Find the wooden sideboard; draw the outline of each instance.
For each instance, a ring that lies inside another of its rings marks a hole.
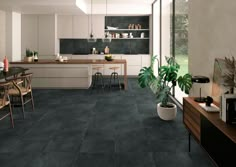
[[[218,112],[208,112],[203,109],[198,103],[194,101],[194,98],[190,97],[185,97],[183,100],[183,122],[188,130],[189,132],[189,152],[190,150],[190,135],[192,135],[201,146],[206,150],[209,155],[219,167],[236,166],[235,156],[236,154],[236,125],[231,125],[227,124],[220,119]]]

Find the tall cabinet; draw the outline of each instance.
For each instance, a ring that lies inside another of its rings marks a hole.
[[[58,22],[57,27],[58,25],[58,30],[57,37],[60,39],[68,39],[72,38],[77,39],[87,39],[91,31],[91,27],[90,16],[86,15],[58,15]],[[96,38],[103,38],[104,34],[104,23],[105,25],[104,15],[94,15],[93,17],[93,21],[92,25],[93,29],[93,32]]]
[[[22,59],[25,55],[25,51],[27,47],[31,50],[39,51],[38,52],[41,58],[42,57],[46,57],[50,56],[55,55],[57,42],[56,35],[56,15],[28,15],[26,14],[22,15],[22,34],[21,38],[22,48],[21,47],[22,53]]]

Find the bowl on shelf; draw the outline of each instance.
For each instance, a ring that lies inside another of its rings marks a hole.
[[[128,33],[122,33],[122,38],[128,38]]]
[[[110,61],[114,60],[113,59],[111,54],[107,54],[109,55],[105,55],[105,60]]]
[[[107,29],[110,30],[117,30],[118,28],[119,27],[115,27],[107,26]]]

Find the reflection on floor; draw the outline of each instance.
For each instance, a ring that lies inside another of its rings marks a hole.
[[[26,118],[24,121],[19,108],[14,109],[15,128],[11,129],[8,119],[0,122],[0,167],[59,167],[133,167],[200,167],[214,166],[206,154],[196,142],[192,139],[192,151],[188,153],[188,137],[187,132],[182,122],[182,112],[178,110],[178,115],[176,120],[168,122],[160,120],[156,114],[155,96],[147,89],[140,89],[136,79],[129,79],[128,91],[112,90],[99,91],[95,90],[91,91],[87,90],[34,90],[35,106],[35,113],[31,112],[30,104],[26,111]]]

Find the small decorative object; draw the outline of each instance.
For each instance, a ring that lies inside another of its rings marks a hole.
[[[26,48],[26,56],[25,60],[29,62],[32,62],[33,60],[33,53],[30,49]]]
[[[107,45],[104,50],[105,55],[106,54],[109,54],[109,49]]]
[[[236,124],[236,114],[235,116],[236,110],[236,94],[222,94],[221,99],[221,105],[220,118],[225,122],[229,124]]]
[[[107,29],[110,30],[117,30],[118,28],[119,27],[115,27],[107,26]]]
[[[138,25],[138,29],[142,29],[142,27],[139,23]]]
[[[92,50],[92,54],[96,54],[96,48],[93,48]]]
[[[144,38],[144,32],[142,32],[140,36],[140,38]]]
[[[192,82],[199,83],[209,83],[210,81],[210,79],[208,77],[204,76],[193,76],[192,78]],[[196,102],[201,102],[199,103],[204,102],[205,102],[205,98],[201,96],[201,86],[200,89],[200,96],[194,99]]]
[[[58,53],[57,52],[56,59],[54,60],[59,61],[60,57],[60,54]]]
[[[63,59],[63,61],[68,61],[68,57],[66,56],[64,56]]]
[[[60,56],[59,61],[62,62],[64,61],[63,56]]]
[[[135,24],[135,29],[139,29],[139,25],[137,24]]]
[[[4,72],[8,72],[9,68],[9,63],[7,58],[6,55],[3,61],[4,65],[4,69],[3,70]]]
[[[133,34],[131,33],[129,33],[129,38],[133,38]]]
[[[110,61],[114,60],[112,59],[112,55],[111,54],[107,54],[106,56],[105,54],[105,60]]]
[[[236,93],[236,92],[234,92],[234,88],[236,85],[236,62],[234,57],[232,55],[232,59],[225,57],[225,66],[227,70],[223,75],[224,85],[225,87],[229,87],[230,92],[229,93]]]
[[[131,26],[131,29],[134,29],[135,27],[135,25],[133,23]]]
[[[206,106],[211,106],[211,103],[213,103],[213,98],[209,96],[207,96],[205,100],[206,104]]]
[[[0,71],[3,71],[4,67],[4,63],[2,62],[0,62]]]
[[[132,25],[130,23],[128,26],[128,29],[131,29],[132,27]]]
[[[34,57],[34,61],[37,62],[38,60],[38,52],[36,51],[33,52]]]

